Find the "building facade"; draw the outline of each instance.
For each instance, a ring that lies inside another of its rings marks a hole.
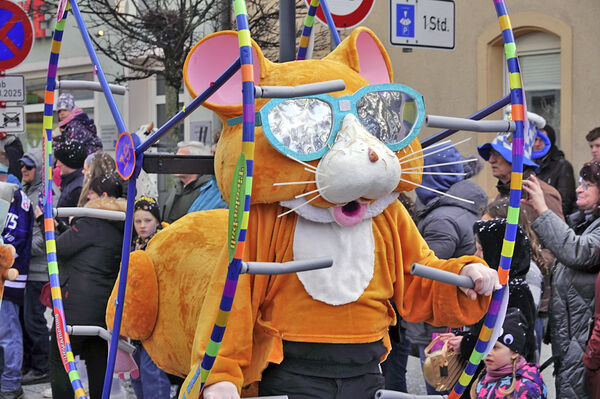
[[[515,36],[529,109],[544,116],[557,132],[557,143],[574,167],[576,176],[583,163],[592,159],[585,136],[592,129],[600,125],[596,88],[600,87],[600,48],[595,41],[600,37],[600,25],[595,20],[600,14],[600,2],[593,0],[568,1],[556,0],[506,0]],[[424,95],[427,114],[465,117],[498,100],[508,93],[508,87],[502,37],[493,1],[471,0],[455,0],[455,48],[451,50],[416,48],[409,52],[403,52],[403,48],[391,44],[390,0],[379,0],[363,24],[375,31],[391,56],[395,81],[413,87]],[[475,134],[474,139],[459,148],[463,154],[477,154],[476,145],[493,140],[493,133],[458,133],[455,141]],[[487,165],[477,179],[489,194],[495,195],[495,181]],[[419,135],[423,138],[428,137],[438,130],[425,127]],[[502,113],[498,112],[489,118],[500,118]]]

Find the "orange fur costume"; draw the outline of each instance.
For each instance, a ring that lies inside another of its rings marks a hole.
[[[361,193],[344,201],[332,201],[333,195],[320,196],[305,207],[318,216],[297,212],[280,217],[301,194],[325,190],[315,182],[315,172],[281,154],[269,142],[257,126],[252,200],[244,257],[245,261],[280,262],[326,255],[335,257],[332,270],[272,276],[240,276],[229,324],[207,385],[220,381],[230,381],[240,389],[258,380],[269,362],[278,363],[283,359],[282,341],[329,343],[368,343],[381,340],[389,347],[388,328],[396,320],[388,299],[393,299],[401,316],[409,321],[426,321],[436,325],[457,326],[475,323],[485,314],[490,298],[481,296],[474,302],[455,287],[410,275],[410,266],[416,262],[458,273],[465,264],[482,261],[474,256],[440,261],[427,246],[404,207],[396,199],[397,193],[413,189],[420,180],[420,174],[404,173],[406,169],[422,169],[421,147],[417,139],[401,150],[393,153],[367,136],[370,154],[374,147],[385,165],[370,177],[373,182],[390,180],[390,158],[402,172],[385,195],[375,195],[368,189],[357,188],[354,179],[342,177],[335,183],[352,191]],[[189,214],[156,234],[145,249],[131,254],[121,334],[140,340],[159,367],[171,373],[186,376],[185,389],[199,367],[217,312],[227,272],[227,213],[223,209]],[[392,67],[383,46],[370,30],[359,27],[324,60],[310,60],[276,64],[265,59],[257,45],[253,42],[255,83],[259,85],[296,85],[343,78],[346,89],[331,96],[349,96],[368,84],[393,82]],[[224,198],[229,198],[230,183],[241,148],[241,125],[227,125],[227,119],[241,115],[240,81],[234,76],[226,86],[209,98],[205,105],[221,117],[224,127],[215,158],[216,177]],[[193,51],[208,54],[230,54],[222,59],[205,62],[207,70],[195,70],[196,80],[187,75],[186,83],[193,96],[217,77],[212,71],[231,64],[238,48],[236,32],[221,32],[204,38]],[[323,222],[333,209],[353,201],[368,208],[371,213],[353,227],[344,227],[332,222]],[[351,173],[369,180],[369,168],[377,164],[373,159]],[[316,169],[326,166],[319,160],[306,162]],[[188,397],[197,397],[200,384],[196,383]],[[279,182],[308,182],[304,184],[273,186]],[[113,314],[109,306],[106,323],[111,327]],[[269,100],[256,99],[257,111]],[[352,120],[344,128],[355,129]],[[399,162],[414,153],[413,160]],[[109,303],[114,303],[116,287]],[[367,49],[370,57],[360,56]],[[237,99],[226,94],[236,92]]]

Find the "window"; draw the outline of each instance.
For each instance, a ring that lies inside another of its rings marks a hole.
[[[539,31],[522,35],[516,38],[516,42],[528,110],[538,114],[545,118],[547,123],[553,127],[557,134],[557,145],[560,146],[561,104],[561,66],[560,39],[555,35]],[[505,93],[508,93],[508,76],[505,68]]]

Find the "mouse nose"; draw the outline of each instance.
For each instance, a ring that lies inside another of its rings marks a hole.
[[[376,151],[369,147],[368,150],[368,156],[370,161],[374,163],[375,162],[379,160],[379,157]]]

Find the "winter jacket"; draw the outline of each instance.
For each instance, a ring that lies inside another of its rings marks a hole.
[[[63,300],[66,322],[70,325],[94,325],[105,327],[105,313],[107,302],[119,272],[124,226],[123,221],[111,221],[97,218],[81,217],[73,220],[72,226],[56,239],[56,246],[61,286],[63,290]],[[106,198],[99,198],[88,202],[85,207],[120,211],[126,211],[126,203],[124,199]]]
[[[556,390],[558,398],[591,398],[585,376],[585,368],[582,359],[589,335],[589,323],[593,316],[595,280],[598,273],[598,251],[600,247],[600,218],[592,221],[583,232],[579,235],[555,214],[548,210],[537,217],[532,226],[542,244],[556,256],[557,261],[552,273],[552,291],[550,309],[550,329],[556,377]],[[570,223],[574,223],[573,219],[569,218]]]
[[[600,273],[596,279],[595,288],[595,296],[594,301],[595,305],[594,316],[594,322],[589,340],[583,357],[583,361],[587,369],[588,380],[591,388],[592,395],[595,399],[600,397]]]
[[[516,380],[515,391],[508,397],[519,399],[545,399],[547,396],[547,389],[541,376],[537,365],[530,363],[515,371]],[[501,389],[508,390],[512,383],[513,376],[511,374],[497,380],[487,380],[485,372],[478,382],[476,388],[476,394],[475,398],[480,399],[505,399],[505,396],[498,391]]]
[[[209,181],[200,187],[198,196],[188,209],[187,213],[198,211],[223,208],[227,208],[227,203],[223,200],[217,184],[215,176],[211,175]]]
[[[532,361],[535,356],[537,346],[534,331],[534,327],[537,313],[532,294],[526,281],[526,276],[529,270],[531,254],[530,243],[528,238],[520,226],[517,231],[514,247],[514,252],[509,273],[508,286],[509,292],[508,307],[519,308],[527,321],[526,341],[524,357],[527,361]],[[483,250],[483,257],[490,267],[497,270],[500,262],[500,257],[506,225],[506,219],[494,219],[485,221],[478,221],[473,228]],[[473,330],[465,335],[461,343],[460,350],[462,356],[468,358],[473,350],[484,321],[480,321]]]
[[[8,173],[13,175],[20,181],[22,178],[21,169],[19,164],[19,160],[23,155],[23,148],[22,144],[20,140],[17,136],[8,134],[5,138],[0,140],[0,149],[4,150],[8,159],[9,163]]]
[[[59,143],[70,141],[78,141],[87,149],[88,155],[102,149],[103,147],[101,139],[97,135],[97,131],[93,119],[90,119],[85,112],[77,115],[63,127],[60,135],[56,136],[53,140],[53,145],[55,146]]]
[[[564,153],[555,146],[551,146],[549,152],[544,156],[534,160],[539,166],[536,172],[537,177],[551,186],[557,189],[561,196],[563,215],[569,215],[577,210],[576,205],[576,189],[574,173],[572,165],[564,158]]]
[[[24,293],[28,273],[31,248],[33,218],[33,211],[31,203],[24,192],[11,183],[1,182],[0,184],[14,187],[13,197],[2,233],[2,238],[5,244],[10,244],[14,246],[16,250],[15,261],[13,267],[17,269],[20,274],[15,281],[5,281],[5,285],[4,298],[11,301],[16,304],[23,305]]]
[[[171,223],[185,215],[200,194],[202,186],[208,183],[211,179],[211,175],[204,175],[198,177],[196,180],[185,185],[180,181],[178,181],[173,189],[169,193],[162,213],[163,220],[168,223]]]
[[[438,258],[445,259],[455,258],[465,255],[473,255],[475,251],[475,246],[472,227],[474,222],[480,217],[487,205],[488,198],[485,192],[476,184],[469,180],[462,180],[452,185],[448,190],[448,194],[475,202],[472,204],[449,197],[440,195],[429,201],[425,206],[421,206],[417,214],[418,221],[417,226],[424,239]],[[408,339],[414,344],[428,345],[432,338],[432,333],[446,331],[445,327],[434,327],[425,323],[410,323],[403,321]]]
[[[45,243],[45,236],[44,232],[38,223],[33,223],[33,231],[28,281],[33,281],[46,282],[49,280],[48,275],[48,264]],[[36,166],[36,172],[33,182],[29,183],[23,183],[23,190],[31,201],[32,207],[34,207],[38,204],[43,182],[43,159],[42,149],[38,148],[25,153],[24,156],[32,160]],[[60,195],[60,190],[53,183],[53,202],[58,202]]]
[[[78,169],[73,172],[63,176],[61,176],[61,194],[60,198],[57,203],[57,207],[77,207],[82,188],[84,177],[82,173],[82,169]]]
[[[538,307],[538,311],[543,314],[548,311],[550,299],[550,287],[551,283],[549,270],[554,261],[554,255],[548,250],[542,247],[542,255],[545,261],[545,265],[538,265],[544,276],[542,297]],[[540,186],[544,195],[545,202],[550,210],[560,217],[564,221],[564,215],[562,211],[562,201],[559,192],[553,187],[543,181],[540,181]],[[527,218],[529,224],[532,224],[536,217],[536,213],[530,205],[525,204],[521,204],[521,215]],[[496,199],[507,197],[508,199],[510,192],[510,182],[502,184],[499,180],[497,187],[499,194]],[[524,180],[533,174],[535,175],[532,170],[524,170],[523,175]],[[521,196],[525,195],[524,189]]]

